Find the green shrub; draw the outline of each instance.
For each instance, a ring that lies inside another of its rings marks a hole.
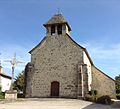
[[[2,88],[0,84],[0,93]]]
[[[17,98],[25,98],[24,94],[22,93],[18,93],[17,96]]]
[[[97,95],[98,93],[98,91],[96,90],[94,90],[94,95]]]
[[[120,94],[116,94],[116,98],[119,99],[120,99]]]
[[[95,102],[102,104],[111,104],[112,103],[111,98],[107,95],[103,96],[102,96],[96,99],[98,100]]]
[[[0,99],[4,99],[5,98],[5,94],[1,92],[0,93]]]
[[[87,93],[90,95],[92,95],[92,92],[90,91]]]
[[[89,94],[86,94],[84,99],[87,101],[95,102],[95,97]]]
[[[98,93],[97,90],[93,90],[89,91],[89,94],[94,96],[95,95],[99,94]]]

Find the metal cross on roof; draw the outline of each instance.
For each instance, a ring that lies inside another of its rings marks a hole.
[[[58,6],[57,10],[57,14],[62,14],[62,12],[60,8]]]
[[[58,8],[58,13],[56,14],[60,14],[60,8]]]
[[[10,60],[5,60],[5,62],[10,62],[10,63],[12,66],[12,77],[10,90],[13,90],[14,77],[14,73],[15,67],[18,63],[24,63],[22,62],[17,60],[16,57],[16,53],[15,53],[13,58]]]

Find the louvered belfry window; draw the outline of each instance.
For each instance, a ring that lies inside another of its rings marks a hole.
[[[55,25],[52,25],[51,28],[51,35],[55,34]]]
[[[60,24],[58,25],[57,26],[57,31],[58,35],[62,34],[62,25]]]

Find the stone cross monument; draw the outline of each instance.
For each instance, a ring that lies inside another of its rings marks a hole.
[[[14,77],[15,66],[19,63],[24,63],[22,62],[17,60],[16,57],[16,53],[15,53],[13,58],[11,59],[13,60],[7,60],[4,62],[10,62],[10,63],[12,66],[12,77],[10,90],[13,90]]]
[[[17,60],[16,57],[16,53],[15,53],[13,58],[11,60],[7,60],[4,62],[9,62],[12,66],[12,75],[11,86],[9,91],[6,91],[5,98],[8,99],[17,99],[17,91],[13,90],[14,76],[15,66],[19,63],[24,63],[22,62]]]

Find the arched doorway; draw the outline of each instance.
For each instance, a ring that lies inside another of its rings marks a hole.
[[[51,84],[51,96],[54,97],[58,97],[59,95],[59,82],[55,81],[54,80]]]

